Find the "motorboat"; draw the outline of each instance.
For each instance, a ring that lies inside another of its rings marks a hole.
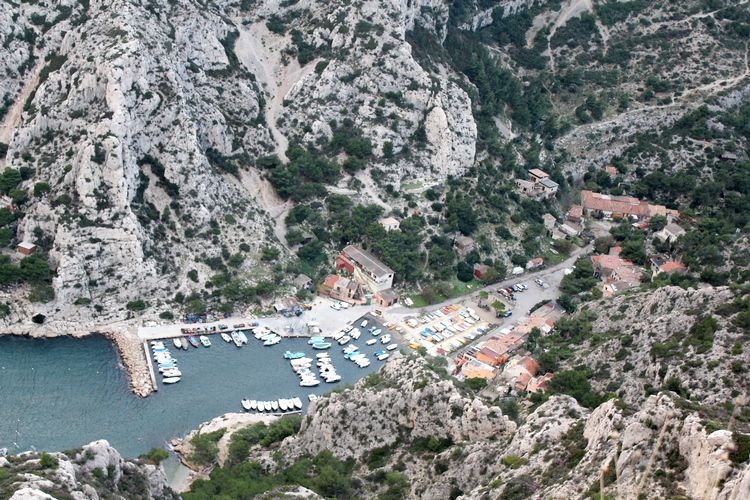
[[[330,358],[330,354],[328,353],[317,353],[316,356],[316,358],[321,359],[326,358]]]
[[[296,352],[286,351],[284,354],[284,358],[287,359],[297,359],[302,358],[306,355],[305,354],[304,352]]]
[[[193,336],[188,336],[188,340],[189,342],[192,346],[197,348],[200,345],[198,339]]]
[[[378,361],[382,361],[386,359],[390,356],[389,353],[388,353],[384,351],[380,351],[375,353],[375,356]]]
[[[382,344],[388,344],[391,340],[391,336],[388,334],[387,334],[382,337],[381,338],[380,340]]]
[[[346,334],[344,331],[338,331],[332,336],[333,340],[337,341]]]
[[[344,345],[351,340],[351,337],[349,335],[345,335],[338,340],[338,342],[340,345]]]
[[[368,322],[368,320],[363,320],[360,324],[361,327],[364,328],[367,326]]]
[[[189,344],[187,340],[185,338],[181,338],[180,341],[182,349],[188,350],[187,349],[189,348]]]
[[[333,383],[338,382],[340,381],[342,377],[340,375],[336,374],[324,378],[327,383]]]
[[[312,345],[313,348],[319,350],[323,350],[328,349],[330,348],[332,344],[328,342],[323,342],[319,343],[316,343]]]
[[[277,335],[277,337],[269,339],[263,342],[263,345],[266,346],[271,346],[280,343],[281,339],[281,337],[278,337]]]
[[[285,399],[279,399],[278,404],[280,410],[283,411],[287,411],[288,407],[287,402]]]
[[[272,409],[272,407],[271,402],[267,401],[264,402],[264,407],[265,411],[271,411]]]
[[[159,340],[153,340],[155,341],[151,341],[150,344],[153,347],[163,347],[164,345],[163,341]]]
[[[265,403],[261,401],[257,401],[256,411],[261,412],[265,411],[264,404]]]
[[[238,332],[231,332],[230,337],[234,343],[236,347],[241,347],[242,345],[242,341],[240,337]]]
[[[255,400],[250,400],[249,402],[249,406],[250,410],[256,410],[258,406],[258,402]]]
[[[230,343],[232,342],[232,338],[229,334],[222,332],[220,335],[222,339],[223,340],[228,343]]]
[[[374,337],[380,336],[379,335],[383,332],[381,331],[383,330],[378,328],[371,332]]]
[[[319,380],[315,379],[305,379],[301,381],[299,385],[302,387],[314,387],[319,385]]]
[[[370,339],[366,341],[366,345],[370,345],[370,346],[375,344],[376,342],[377,344],[377,339]]]
[[[248,343],[248,339],[245,333],[241,331],[238,332],[238,334],[241,344],[246,344]]]
[[[356,328],[352,330],[350,334],[349,334],[351,338],[356,340],[359,339],[362,333],[358,328]]]
[[[308,344],[312,345],[313,344],[326,341],[325,340],[325,337],[321,336],[313,336],[308,340]]]
[[[356,345],[352,344],[343,349],[343,353],[345,354],[353,352],[358,350],[358,348]]]
[[[162,375],[166,377],[181,377],[182,374],[180,370],[176,368],[172,369],[169,369],[162,372]]]
[[[250,401],[246,399],[241,400],[241,404],[243,408],[245,411],[249,411],[251,410]]]
[[[176,383],[180,381],[180,377],[165,377],[167,378],[163,378],[162,382],[165,384],[172,384]]]
[[[211,343],[208,337],[204,335],[200,335],[199,339],[201,343],[204,347],[210,347],[211,345]]]
[[[271,404],[273,411],[277,411],[279,408],[279,402],[274,400],[274,401],[271,402]]]
[[[390,351],[395,350],[398,346],[398,344],[394,343],[387,345],[386,349]]]
[[[317,401],[319,398],[320,397],[315,394],[309,394],[308,396],[308,400],[311,402]],[[295,398],[298,400],[299,400],[299,398]],[[301,404],[300,407],[298,408],[301,408]],[[295,405],[296,407],[296,402]]]
[[[179,338],[174,338],[173,341],[173,345],[177,348],[181,348],[182,346],[181,342]]]
[[[270,332],[266,334],[262,336],[261,336],[260,340],[265,341],[270,339],[276,337],[276,334],[272,332]]]
[[[293,403],[296,408],[301,410],[302,408],[302,402],[300,398],[298,397],[296,397],[293,399]]]

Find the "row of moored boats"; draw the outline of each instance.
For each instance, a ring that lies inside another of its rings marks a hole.
[[[247,411],[270,412],[279,412],[300,411],[302,408],[302,401],[298,396],[293,398],[266,401],[243,399],[241,402],[242,407]]]
[[[157,368],[162,377],[162,384],[173,384],[179,382],[181,379],[182,374],[178,368],[177,361],[166,347],[162,341],[151,341],[151,347],[154,359],[157,364]]]

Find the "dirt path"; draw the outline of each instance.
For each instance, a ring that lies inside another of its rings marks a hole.
[[[7,144],[9,143],[16,127],[20,124],[22,116],[24,104],[33,90],[37,88],[39,81],[39,77],[41,70],[44,65],[44,60],[40,58],[39,62],[32,70],[29,78],[24,85],[21,91],[16,98],[16,100],[6,114],[0,124],[0,142]]]
[[[551,40],[558,29],[566,24],[568,20],[581,15],[585,12],[589,11],[593,12],[593,5],[592,0],[572,0],[565,6],[561,10],[557,15],[547,37],[548,47],[550,46]],[[550,47],[547,52],[548,52],[550,63],[550,68],[553,73],[555,72],[555,64],[554,55]]]
[[[286,96],[293,87],[312,72],[318,60],[314,60],[302,68],[296,59],[289,59],[287,63],[282,62],[282,52],[289,42],[289,36],[282,37],[271,33],[263,23],[257,23],[244,27],[239,21],[236,25],[240,34],[235,46],[235,52],[238,58],[247,69],[255,75],[265,94],[265,111],[266,121],[271,132],[276,146],[276,154],[284,161],[288,160],[285,153],[288,146],[288,138],[278,129],[277,120],[281,117],[283,110],[283,103]]]
[[[253,195],[258,203],[269,215],[273,220],[274,226],[273,230],[275,235],[278,240],[284,247],[288,248],[285,236],[286,236],[287,228],[285,221],[287,214],[293,205],[291,201],[281,199],[268,181],[263,178],[257,170],[251,169],[242,172],[241,183],[245,190]]]
[[[387,214],[392,210],[392,207],[383,201],[378,194],[378,190],[370,176],[365,174],[364,172],[358,172],[355,176],[363,185],[362,192],[374,203],[384,208]]]

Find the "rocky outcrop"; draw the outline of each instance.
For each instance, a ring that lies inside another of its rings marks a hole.
[[[0,465],[7,473],[7,477],[0,488],[0,494],[18,500],[55,498],[96,499],[102,497],[121,499],[143,498],[164,499],[179,498],[169,488],[162,468],[141,461],[125,460],[104,439],[90,443],[79,450],[43,455],[28,453],[14,457]]]

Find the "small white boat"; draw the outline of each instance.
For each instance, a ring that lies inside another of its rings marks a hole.
[[[263,342],[263,345],[266,346],[271,346],[280,343],[281,339],[281,337],[276,336],[276,337],[269,339]]]
[[[266,334],[262,336],[261,336],[260,340],[264,340],[263,341],[271,339],[276,337],[276,334],[272,332],[270,332]]]
[[[376,330],[372,331],[372,335],[376,337],[382,333],[382,329],[374,329]]]
[[[241,404],[244,410],[246,411],[250,411],[251,409],[250,401],[246,399],[241,400]]]
[[[174,338],[173,341],[174,346],[177,348],[181,348],[182,346],[181,342],[179,338]]]
[[[181,377],[182,374],[180,370],[176,368],[172,369],[169,369],[162,372],[163,377]]]
[[[390,351],[395,350],[398,346],[398,344],[394,343],[387,345],[386,349]]]
[[[220,335],[222,339],[223,340],[228,343],[230,343],[232,342],[232,338],[229,334],[225,333],[221,333]]]
[[[263,412],[264,410],[264,402],[260,401],[257,401],[256,411]]]
[[[333,340],[337,341],[346,334],[344,331],[338,331],[332,336]]]
[[[299,397],[296,397],[292,400],[294,405],[297,409],[302,409],[302,402],[300,398]]]
[[[306,379],[301,381],[299,385],[302,387],[313,387],[318,386],[320,382],[316,379]]]
[[[172,384],[176,383],[180,381],[180,377],[165,377],[167,378],[163,378],[162,382],[165,384]]]
[[[368,322],[367,320],[363,320],[360,325],[363,329],[364,328],[367,326]]]
[[[278,402],[279,409],[282,411],[287,411],[288,407],[287,405],[287,401],[284,399],[280,399]]]
[[[272,401],[271,404],[273,411],[277,411],[279,408],[279,402],[277,401]]]
[[[354,352],[358,350],[358,348],[356,345],[352,344],[343,349],[343,353],[346,354],[348,354]]]
[[[325,381],[328,383],[333,383],[337,382],[341,380],[341,376],[337,374],[335,374],[333,375],[325,378]]]
[[[230,336],[235,345],[235,346],[240,347],[242,346],[242,342],[241,337],[240,337],[238,332],[232,332]]]
[[[184,337],[180,339],[179,338],[181,345],[182,349],[187,350],[189,347],[189,342]]]
[[[379,354],[376,354],[376,359],[380,361],[386,360],[390,356],[387,352],[383,352]]]
[[[250,400],[249,402],[249,406],[250,410],[254,410],[257,409],[258,405],[258,402],[255,400]]]
[[[267,401],[264,402],[264,407],[265,411],[271,411],[272,409],[272,407],[271,402]]]
[[[351,337],[349,335],[345,335],[338,340],[338,342],[340,345],[344,345],[351,340]]]
[[[377,339],[370,339],[366,341],[366,345],[370,345],[370,346],[375,344],[376,342],[377,344]]]
[[[208,337],[204,335],[200,335],[199,339],[201,343],[204,347],[210,347],[211,345],[211,343]]]
[[[356,340],[360,338],[362,332],[357,328],[354,328],[350,334],[349,334],[351,338]]]
[[[308,396],[308,400],[311,402],[318,400],[320,398],[315,394],[309,394]],[[297,408],[301,408],[301,404],[300,406]],[[295,398],[298,400],[299,400],[299,398]],[[295,405],[296,407],[296,402]]]
[[[248,343],[248,339],[245,333],[241,331],[237,332],[237,333],[242,344],[246,344]]]
[[[315,357],[319,359],[330,358],[330,354],[326,352],[322,353],[317,353]]]
[[[381,338],[380,340],[382,344],[388,344],[391,340],[391,336],[388,334],[387,334],[382,337]]]

